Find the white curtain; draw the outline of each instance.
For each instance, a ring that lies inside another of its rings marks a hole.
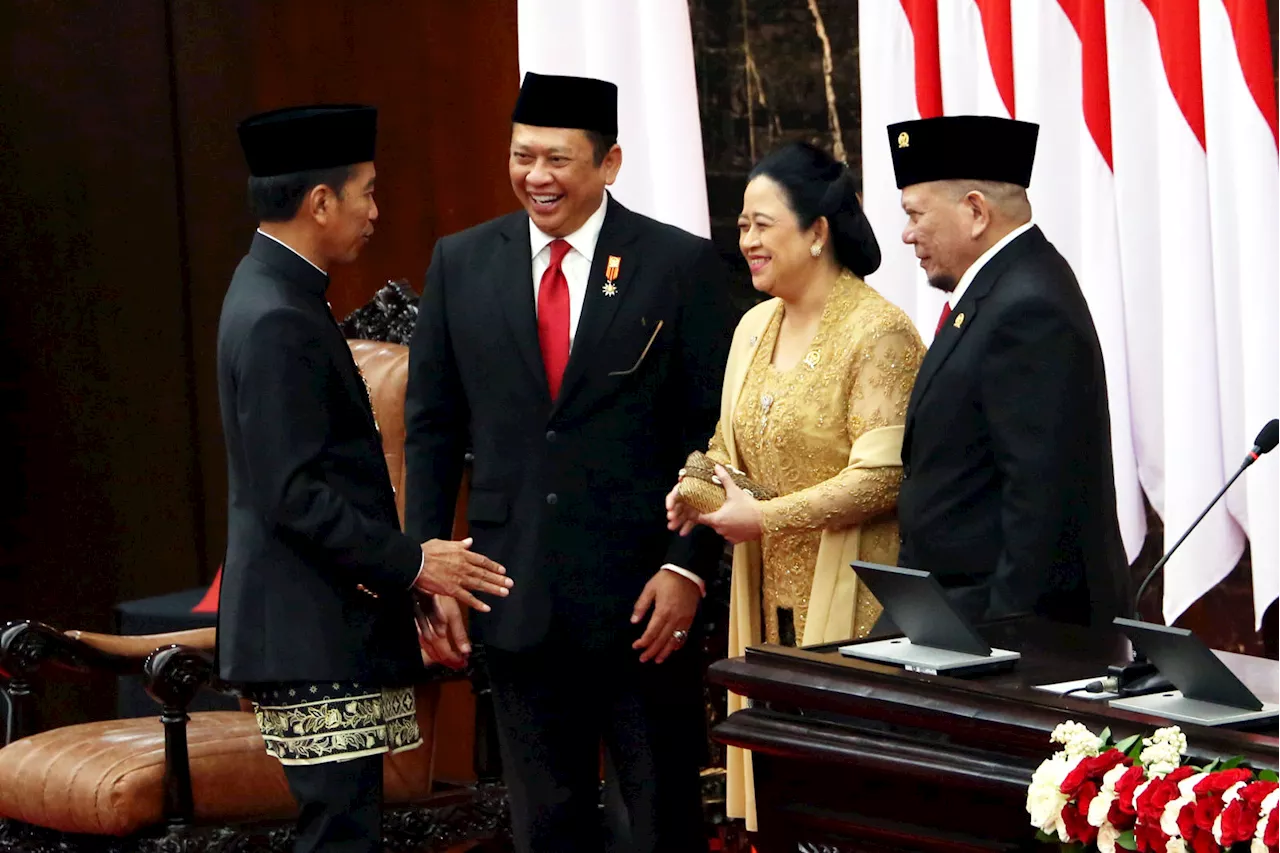
[[[612,191],[620,202],[638,212],[708,238],[710,231],[690,21],[686,0],[518,0],[518,38],[520,72],[596,77],[616,83],[619,88],[619,143],[623,150],[623,167]]]

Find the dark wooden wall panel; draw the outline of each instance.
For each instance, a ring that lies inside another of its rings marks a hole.
[[[8,453],[13,481],[20,484],[12,510],[11,567],[0,578],[0,619],[37,615],[62,623],[106,630],[114,602],[193,585],[198,527],[189,409],[188,366],[165,15],[162,0],[124,4],[21,2],[8,3],[3,81],[5,203],[0,205],[0,233],[5,245],[4,334],[19,395],[3,414],[15,439]]]

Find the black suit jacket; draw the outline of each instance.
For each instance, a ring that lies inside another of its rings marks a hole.
[[[218,337],[218,384],[228,462],[228,543],[219,605],[218,652],[220,676],[231,682],[304,681],[368,681],[385,686],[410,680],[421,668],[409,589],[423,559],[418,543],[401,533],[384,454],[363,381],[324,298],[329,278],[286,247],[258,233],[235,273],[223,304]]]
[[[722,550],[722,540],[707,529],[683,539],[666,531],[664,500],[689,449],[705,445],[714,429],[728,344],[736,317],[729,304],[725,269],[710,242],[627,210],[610,197],[559,398],[550,399],[538,342],[528,216],[519,211],[440,240],[435,248],[410,349],[410,372],[406,408],[406,528],[414,537],[448,537],[466,450],[474,453],[468,519],[476,550],[504,564],[516,584],[508,599],[489,598],[494,610],[471,619],[477,639],[512,652],[536,645],[556,626],[567,640],[595,650],[618,646],[636,636],[628,615],[645,582],[667,561],[707,576]],[[611,254],[621,259],[616,296],[604,293],[606,263]]]
[[[900,565],[937,572],[945,582],[976,581],[991,587],[990,617],[1030,611],[1062,621],[1102,624],[1127,611],[1128,577],[1117,519],[1106,385],[1101,350],[1088,308],[1070,266],[1035,226],[1004,247],[979,271],[925,356],[908,408],[903,449],[904,475],[898,506],[902,543]]]

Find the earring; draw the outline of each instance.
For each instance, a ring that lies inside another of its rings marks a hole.
[[[820,243],[816,243],[810,246],[810,253],[813,258],[817,258],[821,256],[824,247]]]

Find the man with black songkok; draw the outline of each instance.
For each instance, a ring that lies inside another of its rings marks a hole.
[[[443,239],[436,244],[411,345],[406,417],[406,529],[422,538],[448,532],[467,450],[472,458],[468,519],[476,550],[504,563],[516,583],[511,595],[472,620],[471,630],[485,649],[518,850],[554,853],[603,849],[598,811],[601,743],[612,757],[625,814],[619,824],[626,849],[670,853],[706,849],[700,837],[699,757],[704,753],[700,685],[691,636],[705,577],[722,552],[723,542],[705,527],[684,539],[666,529],[664,497],[688,450],[708,441],[717,420],[721,377],[734,321],[724,268],[710,242],[627,210],[607,193],[623,162],[617,139],[617,87],[603,80],[528,73],[514,109],[508,170],[513,190],[524,209]],[[459,666],[470,648],[455,604],[436,597],[436,659]]]
[[[423,672],[414,618],[413,592],[455,595],[470,606],[485,608],[468,590],[504,595],[510,583],[500,566],[457,542],[415,540],[401,533],[380,437],[364,382],[324,299],[332,265],[354,261],[373,231],[378,209],[373,199],[376,110],[361,106],[312,106],[280,110],[248,118],[237,128],[250,172],[248,197],[260,226],[226,293],[218,331],[218,384],[228,463],[228,545],[220,596],[217,652],[219,675],[253,700],[268,752],[279,759],[299,808],[296,851],[370,851],[379,849],[383,754],[420,745],[411,682]]]
[[[1090,312],[1071,268],[1031,219],[1028,197],[1038,126],[1002,118],[957,116],[906,122],[888,127],[888,137],[907,222],[902,238],[914,251],[932,286],[949,293],[935,337],[917,376],[906,419],[898,512],[902,542],[899,564],[935,573],[953,601],[972,618],[984,620],[1028,611],[1057,621],[1102,625],[1127,610],[1128,576],[1116,512],[1107,392],[1102,354]]]

